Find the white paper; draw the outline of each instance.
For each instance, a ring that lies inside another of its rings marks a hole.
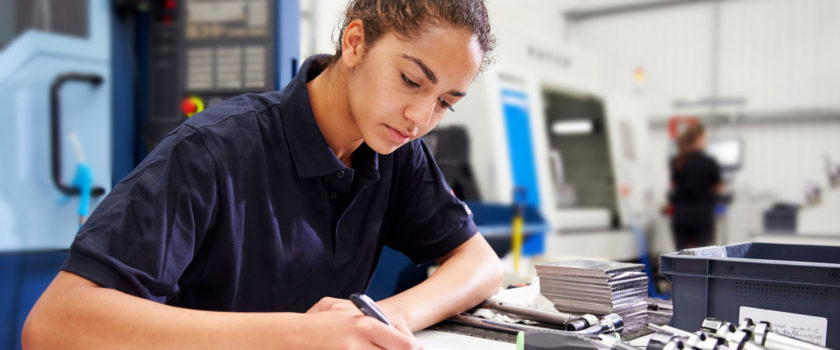
[[[755,322],[766,321],[771,323],[771,329],[775,332],[808,342],[822,346],[826,346],[827,326],[827,319],[822,317],[754,308],[741,306],[739,312],[739,322],[746,318],[750,318]]]

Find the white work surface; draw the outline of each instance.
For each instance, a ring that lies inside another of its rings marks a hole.
[[[516,344],[452,333],[434,330],[422,330],[414,334],[417,340],[424,345],[425,350],[516,350]]]

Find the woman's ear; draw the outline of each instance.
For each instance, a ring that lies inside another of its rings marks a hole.
[[[364,22],[360,19],[355,19],[347,25],[341,38],[340,37],[342,50],[341,62],[349,69],[351,69],[360,63],[366,49],[365,45]]]

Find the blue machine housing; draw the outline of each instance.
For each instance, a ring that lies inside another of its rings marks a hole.
[[[72,3],[86,5],[86,35],[70,35],[33,29],[26,30],[0,48],[0,143],[3,150],[0,157],[0,287],[0,349],[19,349],[22,325],[31,308],[57,273],[79,228],[79,206],[84,205],[72,184],[79,164],[83,162],[92,171],[94,194],[88,206],[91,212],[116,183],[129,173],[147,152],[140,136],[148,110],[148,63],[150,11],[129,13],[115,9],[116,2],[101,0],[81,0]],[[299,1],[277,0],[275,8],[276,32],[275,89],[286,85],[297,71],[299,43]],[[60,153],[53,157],[52,126],[52,105],[60,125],[56,132]],[[78,140],[78,148],[71,138]],[[56,183],[65,187],[63,192]]]

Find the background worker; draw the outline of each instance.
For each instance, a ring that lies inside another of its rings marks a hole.
[[[677,250],[706,246],[712,244],[714,236],[714,209],[717,196],[722,190],[721,170],[716,160],[704,153],[707,143],[705,129],[702,124],[696,123],[689,125],[677,138],[678,154],[671,162],[671,202],[673,207],[672,230]]]

